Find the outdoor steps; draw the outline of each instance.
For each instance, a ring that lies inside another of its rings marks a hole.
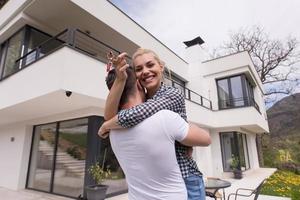
[[[57,166],[59,166],[64,170],[65,170],[66,175],[73,176],[82,177],[83,179],[85,172],[85,160],[78,160],[71,156],[66,152],[65,152],[58,148],[57,150],[56,159]],[[42,155],[46,156],[47,159],[52,160],[52,156],[54,155],[54,147],[53,147],[46,141],[40,141],[39,151],[43,154]]]

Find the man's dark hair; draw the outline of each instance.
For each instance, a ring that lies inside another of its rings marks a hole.
[[[123,92],[120,99],[119,108],[120,109],[122,105],[123,105],[128,101],[128,97],[133,94],[134,94],[135,90],[136,78],[135,73],[133,67],[132,68],[131,66],[126,69],[127,74],[127,78]],[[112,69],[112,70],[108,72],[106,79],[106,84],[109,90],[110,90],[116,78],[116,73],[115,69]]]

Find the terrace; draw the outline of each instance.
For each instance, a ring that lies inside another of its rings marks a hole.
[[[249,173],[247,176],[240,180],[234,179],[226,179],[232,183],[231,187],[225,189],[225,193],[227,198],[227,195],[233,192],[238,188],[256,188],[261,181],[265,178],[269,177],[272,173],[274,173],[276,169],[268,168],[261,168],[247,173]],[[70,198],[62,197],[45,193],[29,190],[16,190],[18,191],[1,188],[0,189],[0,196],[7,200],[14,200],[16,199],[21,200],[25,200],[29,199],[34,200],[42,199],[55,200],[71,200]],[[282,197],[263,195],[259,195],[258,200],[289,200],[292,198],[286,197]],[[116,196],[111,198],[106,199],[108,200],[125,200],[129,199],[127,194],[123,194],[123,195]],[[237,198],[240,200],[248,200],[252,198],[250,198]],[[207,197],[207,200],[212,199],[208,197]]]

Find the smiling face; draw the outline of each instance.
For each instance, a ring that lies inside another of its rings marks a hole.
[[[164,67],[154,55],[152,52],[148,52],[150,53],[146,53],[138,55],[134,58],[133,63],[134,66],[137,79],[140,81],[141,85],[147,89],[147,93],[148,97],[152,97],[156,92],[159,88],[161,84],[163,75],[163,71]]]

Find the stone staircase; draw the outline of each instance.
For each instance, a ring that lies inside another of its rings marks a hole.
[[[65,152],[58,148],[57,150],[56,159],[56,169],[64,170],[65,171],[65,175],[70,176],[74,176],[83,178],[85,173],[85,160],[78,160],[71,156],[66,152]],[[54,147],[44,140],[45,141],[40,141],[39,148],[39,153],[43,156],[48,160],[51,161],[53,158]]]

